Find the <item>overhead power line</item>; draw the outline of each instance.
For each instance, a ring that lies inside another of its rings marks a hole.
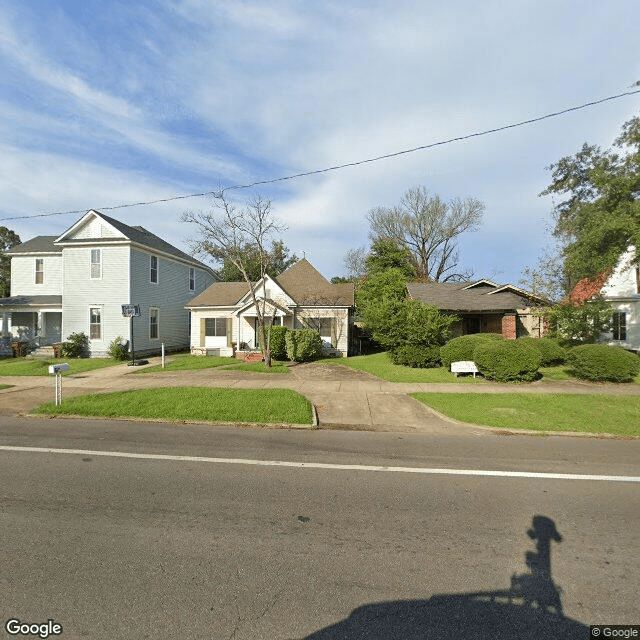
[[[636,89],[554,112],[545,115],[498,127],[455,137],[394,152],[358,161],[351,162],[281,177],[256,181],[246,184],[239,184],[205,192],[171,197],[147,201],[110,206],[98,207],[100,211],[109,211],[140,206],[147,206],[210,195],[218,195],[231,190],[240,190],[330,172],[371,163],[461,141],[483,136],[531,124],[628,96],[640,93],[640,89]],[[0,222],[4,221],[86,213],[90,209],[81,209],[2,218]]]

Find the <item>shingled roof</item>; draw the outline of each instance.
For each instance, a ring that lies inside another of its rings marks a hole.
[[[305,258],[297,262],[273,280],[299,305],[310,306],[354,306],[354,283],[333,284],[326,280]],[[186,305],[191,308],[196,307],[234,306],[248,293],[249,288],[245,282],[216,282]]]
[[[37,236],[14,247],[4,254],[8,255],[30,253],[58,253],[62,251],[62,247],[53,243],[58,236]]]
[[[411,283],[407,285],[410,298],[435,306],[442,310],[465,312],[505,312],[528,307],[537,302],[542,302],[541,299],[512,285],[495,285],[486,280],[475,283],[466,282],[462,283]]]
[[[328,281],[305,259],[301,259],[277,277],[276,281],[290,297],[299,304],[314,306],[354,306],[354,283],[333,284]]]

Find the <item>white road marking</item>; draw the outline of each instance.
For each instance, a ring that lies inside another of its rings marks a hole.
[[[405,467],[303,462],[223,458],[191,456],[102,451],[11,446],[0,446],[0,450],[5,451],[56,454],[68,454],[89,456],[173,461],[202,462],[218,464],[227,464],[315,469],[402,473],[409,473],[429,475],[452,475],[525,478],[599,481],[640,483],[640,476],[596,475],[490,470],[434,468]]]

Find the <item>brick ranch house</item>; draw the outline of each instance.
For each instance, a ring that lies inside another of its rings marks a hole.
[[[535,307],[548,303],[543,299],[511,284],[499,285],[487,279],[483,279],[475,282],[451,283],[411,283],[407,285],[409,297],[434,306],[445,312],[457,315],[461,320],[452,326],[453,337],[477,333],[497,333],[509,340],[524,336],[541,337],[545,332],[543,319],[534,313]]]

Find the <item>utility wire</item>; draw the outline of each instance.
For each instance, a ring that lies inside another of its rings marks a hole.
[[[366,159],[282,177],[252,182],[253,183],[235,185],[212,191],[164,198],[155,200],[102,207],[97,208],[101,211],[109,211],[140,206],[147,206],[210,195],[218,196],[227,191],[246,189],[257,186],[270,184],[329,172],[362,165],[396,157],[432,148],[487,135],[531,124],[628,96],[640,93],[640,89],[636,89],[551,113],[545,115],[498,127],[460,136],[383,155]],[[46,213],[5,218],[1,218],[0,222],[5,221],[86,213],[88,209]]]

